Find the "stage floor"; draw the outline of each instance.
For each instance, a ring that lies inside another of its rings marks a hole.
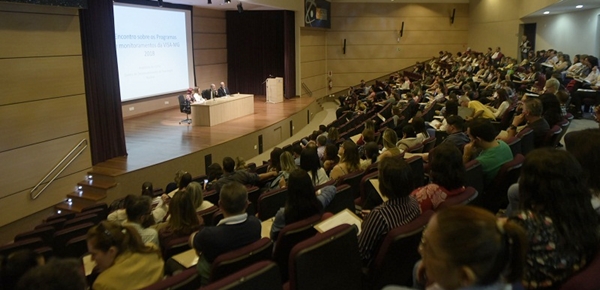
[[[315,98],[293,98],[277,104],[266,103],[266,96],[254,96],[254,114],[242,117],[211,127],[199,127],[178,123],[186,117],[178,109],[166,110],[147,115],[123,120],[128,156],[114,158],[93,166],[93,172],[114,176],[137,170],[221,144],[264,128],[289,117],[305,108],[315,101]]]

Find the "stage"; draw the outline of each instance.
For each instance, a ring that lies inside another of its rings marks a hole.
[[[262,149],[267,150],[306,126],[312,115],[322,109],[316,99],[310,97],[287,99],[280,103],[266,103],[266,96],[254,96],[254,114],[242,117],[210,127],[201,127],[178,123],[187,117],[176,108],[124,120],[124,127],[128,156],[114,158],[93,166],[91,173],[96,176],[113,177],[117,183],[129,183],[130,177],[126,176],[141,175],[130,178],[139,179],[131,182],[135,184],[135,190],[128,185],[116,191],[117,195],[139,192],[140,178],[156,183],[155,187],[162,187],[173,178],[174,173],[180,169],[189,171],[194,175],[204,174],[206,163],[220,162],[224,156],[251,158],[259,154],[259,141],[262,140]]]

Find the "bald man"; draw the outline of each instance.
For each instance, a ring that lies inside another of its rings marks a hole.
[[[224,82],[222,82],[221,81],[220,86],[218,89],[218,95],[221,97],[225,96],[230,95],[230,92],[228,88],[226,87]]]

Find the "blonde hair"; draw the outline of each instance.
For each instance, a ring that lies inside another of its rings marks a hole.
[[[389,149],[390,148],[396,147],[396,143],[398,142],[398,138],[396,132],[393,130],[388,128],[388,129],[385,130],[383,134],[383,143],[384,147]]]
[[[286,151],[280,155],[280,162],[281,170],[286,172],[290,172],[295,169],[297,168],[294,158],[290,152]]]

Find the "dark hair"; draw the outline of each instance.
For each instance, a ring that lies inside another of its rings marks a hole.
[[[38,261],[41,257],[41,255],[29,249],[21,249],[9,254],[0,261],[0,281],[3,286],[0,289],[14,289],[20,278],[30,270],[38,266]]]
[[[365,129],[362,131],[363,141],[366,143],[370,142],[375,141],[375,134],[374,130],[370,129]]]
[[[462,266],[468,266],[477,275],[476,285],[489,285],[497,282],[500,275],[510,283],[517,282],[521,279],[523,273],[527,249],[527,240],[525,231],[515,222],[510,220],[500,224],[492,213],[484,209],[471,206],[458,205],[441,210],[434,217],[437,223],[436,241],[425,241],[435,244],[451,264],[450,267],[458,268]]]
[[[444,115],[446,117],[454,115],[458,115],[458,109],[459,105],[457,99],[456,101],[452,100],[448,100],[446,103],[446,109]]]
[[[327,144],[325,148],[324,160],[330,160],[337,161],[339,160],[338,153],[338,147],[337,147],[333,144]]]
[[[453,115],[446,118],[446,123],[453,126],[457,129],[461,131],[464,131],[464,122],[463,118],[457,115]]]
[[[146,195],[152,197],[154,196],[153,184],[150,182],[144,182],[142,185],[142,195]]]
[[[508,97],[508,93],[505,88],[500,88],[495,91],[498,95],[498,97],[497,99],[493,101],[491,105],[496,108],[497,108],[505,101],[509,101],[507,102],[511,103],[511,99]]]
[[[403,159],[395,158],[383,158],[379,163],[378,167],[379,173],[379,189],[382,194],[390,199],[400,198],[409,196],[414,189],[414,185],[413,174],[411,168]]]
[[[585,254],[589,262],[597,248],[599,241],[598,231],[600,224],[599,216],[593,209],[590,200],[592,195],[586,185],[583,169],[574,156],[565,151],[548,148],[540,148],[532,151],[528,154],[522,167],[519,182],[520,208],[524,210],[529,210],[540,213],[551,218],[560,240],[580,253]]]
[[[210,181],[214,181],[212,180],[218,179],[222,176],[223,172],[223,170],[220,164],[216,163],[212,163],[212,164],[208,166],[207,171],[207,179]]]
[[[411,125],[407,125],[402,128],[402,129],[403,134],[405,134],[407,138],[416,137],[416,133],[414,127]]]
[[[32,269],[25,274],[19,282],[16,289],[21,290],[83,290],[87,289],[86,280],[84,276],[82,263],[75,259],[52,259],[49,263]]]
[[[337,128],[335,127],[331,127],[328,132],[327,138],[332,142],[336,142],[339,138],[339,132]]]
[[[347,140],[343,142],[342,147],[344,148],[344,152],[341,158],[340,162],[342,162],[346,163],[347,169],[348,167],[349,172],[353,172],[359,169],[360,167],[360,159],[357,145],[351,140]]]
[[[466,175],[461,152],[456,146],[449,144],[440,144],[433,149],[429,155],[430,175],[432,182],[441,186],[448,190],[453,190],[464,186]]]
[[[230,157],[224,157],[222,162],[223,168],[224,171],[229,173],[234,172],[235,166],[235,161]]]
[[[295,154],[300,155],[303,149],[301,145],[299,144],[301,143],[295,143],[293,144],[292,145],[292,152]]]
[[[415,117],[414,119],[413,117],[412,125],[416,134],[421,133],[428,137],[428,134],[426,130],[425,120],[421,117]]]
[[[546,93],[539,96],[539,102],[541,102],[541,107],[543,111],[541,115],[548,123],[550,127],[558,123],[563,120],[562,114],[562,110],[558,98],[553,94]],[[535,98],[528,98],[526,101],[527,107],[531,112],[530,106],[529,99],[535,100]]]
[[[247,190],[245,186],[238,182],[233,181],[224,185],[220,191],[219,203],[222,210],[232,215],[236,214],[240,214],[245,211],[247,206],[248,200]]]
[[[374,142],[368,142],[368,143],[364,145],[365,155],[366,158],[371,160],[371,163],[373,163],[377,162],[377,159],[379,155],[379,146]]]
[[[327,127],[325,125],[321,124],[320,126],[319,124],[319,130],[322,132],[327,132]]]
[[[180,189],[184,189],[191,181],[192,183],[192,175],[188,172],[187,172],[183,175],[182,175],[180,180],[178,184],[178,188]]]
[[[316,140],[319,147],[320,146],[324,146],[327,142],[327,137],[323,136],[324,135],[319,135]]]
[[[467,126],[470,130],[470,134],[475,138],[480,138],[487,142],[492,142],[497,137],[497,132],[490,120],[482,118],[477,118],[468,122]]]
[[[278,171],[281,171],[280,158],[280,157],[283,152],[284,151],[280,148],[278,147],[274,147],[270,154],[270,168],[275,168],[277,172]]]
[[[300,168],[308,172],[311,172],[313,181],[316,185],[317,177],[317,172],[320,167],[320,162],[316,147],[307,147],[302,151],[300,159]]]
[[[569,132],[564,136],[565,148],[569,152],[577,159],[583,169],[583,173],[587,179],[587,185],[590,189],[594,190],[596,194],[600,193],[600,167],[598,165],[600,162],[600,141],[600,129],[585,129],[585,130]]]
[[[149,215],[151,212],[151,207],[152,199],[147,196],[138,196],[127,205],[126,206],[126,212],[128,220],[134,222],[141,222],[143,221],[142,217]]]
[[[290,224],[294,222],[299,221],[320,213],[322,209],[322,205],[316,197],[313,184],[307,172],[301,169],[296,169],[289,173],[287,199],[285,205],[284,217],[286,224]]]

